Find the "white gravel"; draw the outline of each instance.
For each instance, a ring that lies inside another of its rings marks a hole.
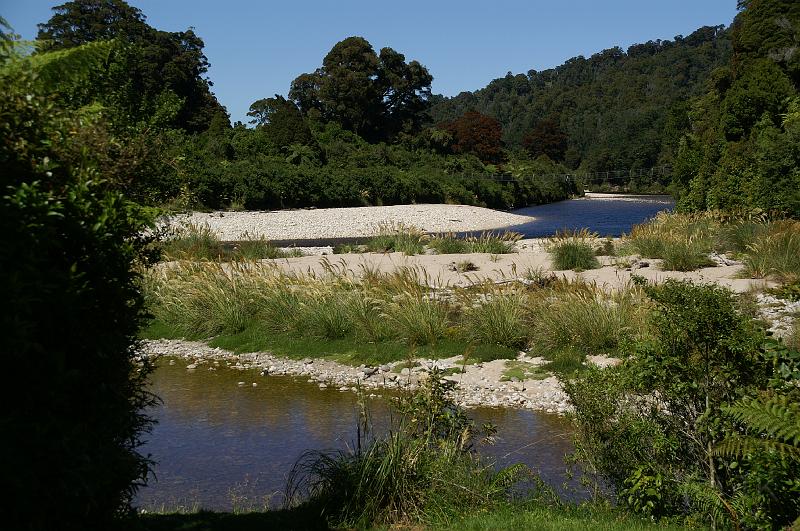
[[[374,207],[265,211],[197,213],[177,216],[171,220],[173,224],[191,223],[208,225],[223,241],[239,240],[245,232],[252,236],[276,240],[312,239],[374,236],[381,224],[398,223],[418,228],[426,232],[453,232],[495,230],[533,221],[533,217],[514,214],[473,206],[437,204],[418,204]]]

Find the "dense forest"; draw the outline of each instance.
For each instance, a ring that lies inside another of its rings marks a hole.
[[[731,58],[730,32],[722,26],[701,28],[687,37],[677,36],[673,41],[651,41],[629,47],[627,52],[618,47],[602,51],[588,58],[581,56],[570,59],[557,68],[541,71],[530,70],[525,74],[509,74],[474,92],[464,92],[453,98],[436,100],[430,113],[436,122],[456,119],[467,111],[477,111],[501,122],[505,146],[512,148],[523,148],[533,156],[545,155],[570,167],[590,172],[649,167],[671,162],[680,132],[686,127],[686,100],[700,94],[712,70],[724,64]]]

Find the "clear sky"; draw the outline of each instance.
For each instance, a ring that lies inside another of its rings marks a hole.
[[[451,96],[466,90],[475,90],[510,72],[517,73],[552,68],[577,55],[587,56],[618,44],[625,49],[631,44],[686,35],[704,25],[729,25],[735,15],[736,0],[403,0],[390,2],[377,0],[283,0],[128,0],[143,11],[150,25],[165,31],[179,31],[191,26],[204,41],[215,93],[234,120],[246,121],[247,108],[256,99],[287,93],[292,80],[301,73],[313,71],[335,43],[353,34],[365,37],[377,50],[386,45],[425,65],[434,77],[432,92]],[[35,38],[37,23],[48,20],[51,7],[66,0],[0,0],[0,13],[23,38]]]

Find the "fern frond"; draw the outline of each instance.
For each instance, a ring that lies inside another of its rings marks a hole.
[[[776,441],[754,437],[729,437],[718,444],[713,451],[714,455],[722,457],[742,456],[759,451],[772,452],[791,459],[800,460],[800,449],[799,447]]]
[[[722,409],[740,422],[746,425],[750,430],[763,433],[766,437],[791,446],[800,447],[800,404],[790,402],[786,396],[779,396],[761,400],[743,400]]]
[[[97,41],[67,49],[40,53],[24,56],[3,66],[2,74],[12,75],[16,72],[33,72],[38,83],[49,92],[56,92],[74,87],[87,80],[90,76],[93,70],[103,65],[107,62],[112,51],[117,44],[115,41]]]
[[[681,493],[689,500],[691,505],[698,510],[699,514],[710,516],[713,521],[719,523],[726,522],[738,524],[739,517],[733,506],[724,499],[719,491],[710,487],[707,483],[695,481],[687,481],[680,485]]]

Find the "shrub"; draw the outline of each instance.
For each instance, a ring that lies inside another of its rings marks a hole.
[[[601,267],[595,255],[594,241],[597,234],[590,233],[585,228],[580,231],[571,232],[567,231],[559,233],[548,241],[547,250],[551,254],[554,270],[571,270],[581,271]]]
[[[0,124],[3,140],[0,144],[0,270],[0,293],[7,309],[2,312],[0,342],[7,380],[23,384],[6,396],[9,406],[4,408],[1,421],[5,435],[1,470],[13,487],[4,491],[3,523],[10,529],[111,529],[116,518],[128,512],[132,498],[149,473],[150,461],[139,453],[140,438],[151,423],[144,410],[155,403],[145,386],[150,364],[138,362],[136,335],[145,315],[137,281],[137,266],[147,261],[146,219],[140,209],[109,188],[109,181],[120,176],[98,172],[100,158],[114,156],[109,132],[90,118],[70,115],[42,93],[28,74],[9,76],[0,64]]]
[[[742,524],[751,527],[786,525],[799,516],[793,506],[799,486],[789,479],[797,469],[769,454],[751,454],[740,459],[723,458],[712,451],[718,442],[741,433],[739,424],[724,411],[728,403],[763,392],[795,395],[798,360],[765,348],[763,333],[756,329],[749,318],[738,313],[735,296],[724,288],[669,280],[662,285],[644,288],[657,306],[652,315],[653,337],[638,343],[633,354],[618,368],[585,371],[562,382],[575,408],[577,428],[576,457],[613,489],[619,501],[630,509],[652,517],[685,515],[722,525]]]

